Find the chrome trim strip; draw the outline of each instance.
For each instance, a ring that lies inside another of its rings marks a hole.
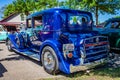
[[[89,59],[93,59],[91,58],[96,59],[97,59],[101,57],[108,55],[106,54],[100,54],[102,55],[92,56],[94,57],[84,58],[88,60]]]
[[[94,52],[90,53],[85,54],[87,55],[91,55],[97,53],[99,53],[107,51],[108,50],[102,50]]]
[[[111,47],[110,49],[116,50],[120,50],[120,48]]]
[[[108,45],[102,45],[104,46],[100,46],[94,47],[94,49],[101,48],[108,47]],[[90,47],[85,50],[88,50],[93,49],[93,47]]]
[[[86,40],[99,37],[106,38],[108,41],[108,37],[104,36],[94,36],[92,37],[84,39]]]

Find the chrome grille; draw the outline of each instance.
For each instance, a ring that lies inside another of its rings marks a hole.
[[[107,37],[103,36],[94,36],[96,37],[86,38],[84,41],[84,48],[85,52],[84,50],[86,56],[84,60],[86,60],[84,62],[86,63],[91,62],[102,59],[102,58],[106,58],[108,54],[107,54],[109,50],[108,49],[109,44],[108,39]]]

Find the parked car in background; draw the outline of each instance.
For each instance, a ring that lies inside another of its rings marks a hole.
[[[38,32],[42,30],[42,27],[37,27],[33,28],[21,29],[20,32],[26,32],[30,37],[33,36],[34,32]]]
[[[111,19],[110,19],[106,21],[104,26],[100,28],[95,28],[93,29],[100,32],[100,34],[107,36],[108,36],[110,44],[111,51],[119,51],[120,49],[120,18],[113,18]]]
[[[6,40],[7,36],[7,30],[6,32],[4,28],[1,24],[0,26],[0,41]]]
[[[92,14],[89,12],[81,11],[77,10],[63,9],[47,9],[49,10],[45,10],[38,12],[34,13],[28,16],[26,22],[27,20],[27,28],[30,27],[31,27],[31,35],[30,35],[25,31],[8,35],[7,44],[8,49],[9,51],[13,50],[24,55],[28,56],[33,59],[41,61],[44,68],[46,72],[48,72],[50,74],[55,74],[61,71],[68,74],[81,70],[82,70],[95,67],[95,66],[100,65],[107,62],[109,54],[109,45],[108,38],[105,36],[101,36],[97,31],[93,31],[92,29],[93,25]],[[38,28],[40,22],[40,25],[42,21],[42,25],[39,27]]]

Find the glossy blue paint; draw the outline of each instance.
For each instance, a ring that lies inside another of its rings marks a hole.
[[[17,34],[10,34],[12,33],[8,34],[8,39],[10,39],[10,40],[14,46],[15,47],[17,48],[17,46],[15,42],[17,41],[15,39]]]
[[[21,53],[26,54],[27,56],[41,60],[42,55],[42,51],[45,46],[50,46],[55,52],[57,56],[59,64],[59,70],[65,73],[69,74],[71,73],[70,69],[70,65],[77,66],[85,65],[86,63],[90,63],[89,64],[95,61],[100,60],[107,57],[108,50],[108,41],[106,37],[100,36],[98,32],[92,30],[93,25],[92,14],[89,12],[81,11],[77,10],[63,9],[50,9],[46,10],[38,12],[32,14],[27,17],[27,27],[31,27],[31,35],[28,35],[26,31],[14,34],[10,34],[9,37],[13,45],[14,45],[13,48],[14,49]],[[67,55],[70,53],[72,53],[72,57],[71,58]],[[39,26],[41,26],[40,29],[35,29]],[[31,23],[31,25],[28,23],[30,19]],[[68,44],[68,48],[67,46]]]
[[[62,51],[60,50],[61,44],[58,41],[51,39],[50,40],[47,40],[43,42],[42,46],[40,47],[40,53],[39,54],[42,55],[42,50],[45,46],[49,46],[52,47],[56,53],[56,55],[57,55],[59,62],[59,69],[60,69],[60,71],[66,72],[65,73],[70,73],[70,71],[69,71],[69,66],[70,64],[67,63],[65,60],[64,56],[63,55]],[[41,56],[40,56],[41,57]],[[41,59],[41,58],[40,58]]]

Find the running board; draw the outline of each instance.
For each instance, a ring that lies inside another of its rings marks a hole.
[[[40,61],[40,57],[39,57],[38,53],[32,52],[34,51],[28,51],[30,50],[23,52],[21,52],[16,49],[13,49],[14,51],[21,54],[29,57],[35,60]]]

